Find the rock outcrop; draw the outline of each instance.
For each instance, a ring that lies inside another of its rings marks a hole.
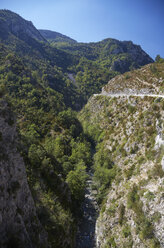
[[[102,89],[102,94],[107,95],[111,95],[122,94],[126,95],[141,94],[149,95],[147,94],[158,94],[160,95],[164,93],[163,84],[162,69],[163,71],[163,64],[149,64],[147,65],[146,65],[140,69],[125,73],[126,74],[119,75],[109,81],[107,85],[105,85]]]
[[[47,234],[43,229],[41,225],[37,216],[35,207],[34,203],[27,181],[25,166],[22,158],[19,153],[17,149],[17,137],[15,121],[13,115],[10,110],[8,106],[7,102],[1,99],[0,102],[0,247],[6,248],[10,247],[25,248],[30,248],[47,247]]]
[[[35,39],[39,41],[47,42],[46,40],[34,26],[31,21],[28,21],[24,19],[20,16],[19,15],[8,10],[0,10],[0,16],[1,16],[0,20],[0,24],[1,32],[0,30],[1,37],[6,38],[4,37],[8,34],[6,33],[11,33],[17,37],[21,39],[28,39],[28,37]],[[3,34],[3,30],[5,31]]]

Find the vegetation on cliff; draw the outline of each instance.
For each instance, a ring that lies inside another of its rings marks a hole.
[[[143,97],[133,95],[134,91],[134,87],[133,82],[141,79],[145,82],[147,78],[155,78],[153,86],[157,92],[163,92],[164,74],[164,64],[162,59],[151,66],[144,66],[142,75],[140,70],[128,73],[131,79],[131,87],[129,83],[129,91],[132,95],[122,96],[111,96],[114,92],[113,85],[121,87],[120,80],[120,76],[115,78],[115,82],[109,82],[104,89],[110,95],[96,95],[91,98],[80,114],[80,119],[87,134],[92,136],[96,142],[96,153],[94,157],[94,169],[95,187],[98,192],[98,200],[101,205],[101,210],[99,218],[97,222],[97,247],[163,247],[163,223],[162,219],[164,214],[163,209],[163,198],[164,168],[163,161],[164,153],[163,146],[164,142],[163,137],[164,98],[160,97],[147,96]],[[123,85],[128,82],[125,74],[121,76]],[[142,88],[142,84],[140,84],[140,91]],[[135,76],[138,72],[138,77]]]
[[[49,235],[49,241],[52,247],[68,247],[73,246],[73,240],[75,229],[75,217],[78,213],[78,208],[84,196],[84,191],[86,176],[86,166],[89,166],[91,162],[90,156],[90,145],[83,133],[83,129],[76,116],[76,113],[64,105],[63,96],[59,93],[51,88],[43,86],[35,72],[31,72],[15,54],[9,54],[1,59],[1,76],[0,80],[1,90],[1,94],[5,94],[12,107],[17,117],[17,126],[19,133],[20,144],[18,148],[24,159],[26,165],[28,180],[36,205],[39,218],[42,224]]]

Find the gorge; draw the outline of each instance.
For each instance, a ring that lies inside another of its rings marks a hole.
[[[31,22],[25,20],[20,16],[8,10],[0,10],[0,185],[0,248],[22,248],[26,247],[35,248],[106,248],[111,247],[130,248],[153,248],[164,247],[163,223],[164,213],[164,146],[164,127],[163,123],[164,113],[164,59],[160,58],[155,62],[138,46],[129,41],[119,41],[115,39],[106,39],[100,42],[80,43],[62,34],[47,30],[37,30]]]

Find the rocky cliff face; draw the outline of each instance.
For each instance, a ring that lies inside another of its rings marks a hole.
[[[21,39],[25,38],[27,39],[28,37],[41,41],[47,42],[37,29],[34,26],[31,21],[27,21],[18,15],[8,10],[0,10],[0,21],[1,33],[0,31],[1,37],[5,38],[5,37],[7,33],[11,33]],[[4,29],[4,34],[3,32]]]
[[[141,77],[140,70],[130,73],[131,79],[125,79],[127,74],[118,77],[109,82],[104,89],[106,96],[102,94],[92,97],[82,112],[81,117],[85,126],[97,125],[103,133],[101,145],[108,154],[115,167],[116,173],[108,192],[106,199],[101,207],[100,215],[96,223],[97,246],[102,248],[113,247],[126,247],[141,248],[152,247],[150,248],[164,247],[164,237],[163,233],[164,225],[164,198],[163,194],[164,190],[164,172],[163,168],[164,154],[164,127],[163,123],[164,115],[164,101],[163,96],[157,97],[156,95],[152,96],[135,96],[134,93],[130,95],[130,89],[145,89],[146,85],[151,85],[150,89],[154,93],[163,92],[164,73],[163,75],[164,64],[155,64],[152,73],[149,66],[145,67]],[[130,88],[127,94],[123,91],[125,85]],[[112,95],[118,91],[121,92],[121,88],[124,94]],[[149,84],[151,80],[154,84]],[[137,78],[136,74],[140,74]],[[132,87],[129,86],[130,82]]]
[[[135,45],[133,42],[129,41],[122,41],[114,40],[114,46],[112,43],[109,50],[111,51],[111,55],[123,54],[122,55],[119,59],[119,57],[113,61],[112,62],[111,66],[111,70],[118,71],[122,73],[123,73],[129,70],[129,69],[138,68],[140,64],[140,66],[142,66],[153,62],[152,58],[143,50],[142,49],[139,45]],[[113,49],[112,47],[113,45]]]
[[[0,247],[6,248],[9,247],[24,247],[28,248],[47,247],[47,234],[43,229],[38,219],[33,199],[27,182],[27,178],[24,163],[22,158],[19,153],[17,149],[17,140],[16,127],[14,123],[14,118],[6,102],[1,99],[0,102]]]

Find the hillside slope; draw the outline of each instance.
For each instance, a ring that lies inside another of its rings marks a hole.
[[[59,248],[66,248],[74,247],[75,236],[76,232],[76,224],[79,213],[79,208],[84,196],[85,181],[87,176],[85,167],[91,163],[91,159],[90,144],[85,136],[81,125],[76,116],[76,112],[73,111],[64,104],[64,95],[49,87],[44,84],[45,81],[35,72],[30,70],[29,67],[25,66],[21,58],[14,54],[8,53],[5,47],[1,45],[0,68],[1,73],[0,80],[0,99],[3,95],[7,98],[12,110],[17,118],[17,129],[19,136],[19,141],[16,146],[23,158],[26,169],[28,182],[33,200],[35,203],[36,219],[38,218],[47,234],[47,242],[50,247]],[[10,168],[10,162],[6,154],[11,152],[9,149],[12,144],[13,140],[8,139],[6,134],[6,141],[9,147],[5,146],[5,155],[7,160],[5,166]],[[5,191],[12,182],[12,171],[9,170],[10,178],[7,171],[8,180],[1,181],[3,190],[5,184]],[[27,234],[24,239],[27,244],[30,248],[30,242]],[[12,206],[9,204],[8,212],[16,211],[16,207],[12,210]],[[3,110],[0,114],[0,125],[4,117]],[[3,156],[0,159],[2,170],[4,165]],[[24,204],[24,200],[18,199],[20,207]],[[27,210],[27,215],[23,213],[25,219],[30,217]],[[26,180],[25,174],[22,174],[22,180]],[[19,158],[15,163],[15,167],[20,162]],[[68,87],[66,88],[67,98],[69,95]],[[3,232],[0,238],[4,243]],[[3,197],[8,196],[6,190]],[[22,182],[18,192],[21,192]],[[33,242],[37,242],[37,235]],[[59,71],[57,75],[62,75]],[[12,125],[12,120],[8,120]],[[13,176],[15,176],[15,171],[13,171]],[[8,225],[8,220],[5,224]],[[24,247],[24,244],[19,247]],[[7,213],[5,217],[7,220]]]
[[[136,94],[159,94],[159,95],[164,93],[163,76],[164,76],[163,69],[163,63],[157,63],[155,64],[149,64],[141,68],[141,69],[126,73],[118,76],[109,81],[107,85],[105,85],[102,89],[102,94],[112,96],[110,95],[125,94],[129,95]]]
[[[0,38],[1,66],[2,64],[1,71],[3,71],[3,67],[7,56],[12,57],[13,63],[17,64],[17,60],[21,61],[21,65],[19,69],[23,70],[25,66],[31,74],[35,74],[41,85],[45,88],[50,88],[63,95],[64,97],[64,101],[66,105],[75,109],[79,109],[84,103],[84,97],[78,92],[76,87],[72,84],[68,77],[67,73],[67,67],[73,65],[77,59],[75,57],[55,48],[52,48],[49,44],[41,35],[37,29],[29,22],[25,20],[18,15],[10,11],[6,10],[0,10]]]
[[[20,57],[25,65],[29,67],[29,69],[35,71],[37,76],[39,76],[41,81],[44,81],[44,85],[54,89],[63,94],[66,105],[77,110],[81,108],[87,101],[90,96],[95,93],[99,93],[102,87],[113,77],[118,74],[141,66],[153,62],[153,61],[139,46],[135,45],[130,41],[123,41],[123,42],[113,39],[108,39],[95,43],[79,43],[70,38],[59,33],[45,30],[38,31],[31,22],[25,20],[18,15],[8,10],[0,10],[0,42],[8,51],[13,53]],[[47,39],[51,42],[51,46],[47,40]]]
[[[46,40],[34,26],[31,21],[27,21],[17,14],[8,10],[1,10],[0,13],[0,25],[1,29],[0,32],[0,36],[6,39],[9,34],[11,33],[15,35],[21,39],[23,39],[28,36],[40,41],[46,42]]]
[[[0,10],[0,42],[7,47],[10,51],[15,52],[20,56],[23,57],[25,62],[36,68],[38,67],[38,61],[40,64],[49,63],[53,66],[55,65],[64,69],[66,69],[68,65],[72,64],[72,56],[66,53],[55,48],[50,47],[47,41],[34,26],[31,22],[24,19],[17,14],[11,11],[7,10]]]
[[[146,96],[150,89],[152,94],[163,93],[164,81],[164,63],[155,63],[152,70],[150,66],[146,66],[142,69],[119,76],[110,81],[104,88],[102,94],[91,97],[89,101],[81,113],[80,118],[87,133],[89,133],[97,142],[96,153],[94,157],[94,172],[95,187],[98,192],[97,200],[102,203],[100,214],[96,225],[97,247],[136,247],[142,248],[151,247],[155,248],[164,246],[163,228],[164,208],[163,194],[164,190],[164,146],[164,128],[163,124],[164,112],[164,101],[163,97],[151,96]],[[144,90],[145,96],[137,96],[138,91]],[[153,82],[149,88],[151,80]],[[146,85],[148,86],[145,92]]]
[[[81,57],[84,57],[89,60],[95,61],[100,64],[111,70],[116,71],[123,73],[131,69],[135,68],[139,68],[139,67],[149,63],[152,63],[153,61],[148,54],[145,53],[140,46],[136,45],[131,41],[120,41],[115,39],[111,39],[110,38],[97,42],[85,43],[63,44],[56,44],[56,47],[60,48],[65,51],[69,51],[68,52]]]
[[[52,44],[61,42],[64,43],[73,44],[78,42],[73,39],[67,36],[57,32],[48,30],[39,29],[39,31],[43,37],[51,43],[52,43]]]

